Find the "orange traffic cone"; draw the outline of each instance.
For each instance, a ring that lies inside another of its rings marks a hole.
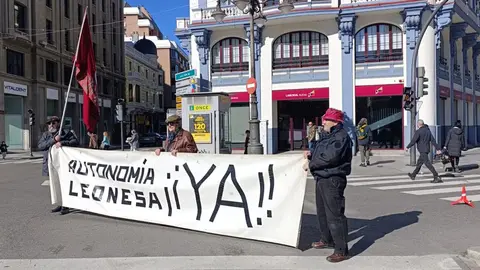
[[[462,204],[466,204],[473,208],[474,207],[475,207],[472,201],[470,201],[467,199],[466,190],[465,186],[462,187],[462,192],[461,197],[457,200],[451,203],[451,205]]]

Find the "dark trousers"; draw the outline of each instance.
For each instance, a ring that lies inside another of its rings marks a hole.
[[[335,253],[344,255],[348,255],[348,249],[347,242],[348,232],[347,219],[345,215],[345,201],[344,192],[347,182],[346,178],[335,176],[328,178],[323,178],[315,177],[316,181],[316,199],[317,215],[320,229],[321,241],[325,243],[334,243],[335,247]]]
[[[450,160],[452,168],[455,169],[453,168],[458,168],[459,162],[459,157],[456,157],[450,156]]]
[[[438,173],[437,172],[433,166],[428,156],[428,153],[420,153],[420,155],[417,161],[417,162],[416,166],[412,174],[415,176],[418,174],[423,164],[424,165],[425,165],[432,173],[434,177],[438,177]]]

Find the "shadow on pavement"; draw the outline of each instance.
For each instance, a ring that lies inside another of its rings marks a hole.
[[[396,161],[394,160],[380,160],[375,162],[374,162],[369,165],[372,166],[373,166],[385,164],[393,163]]]
[[[392,232],[419,222],[419,216],[423,213],[420,211],[408,211],[410,212],[399,213],[377,217],[371,220],[365,219],[348,218],[349,234],[349,242],[359,238],[361,239],[350,247],[350,255],[355,256],[360,254],[366,250],[378,240]],[[299,245],[298,248],[303,251],[307,250],[311,248],[311,243],[319,240],[318,222],[315,215],[307,214],[303,214]]]

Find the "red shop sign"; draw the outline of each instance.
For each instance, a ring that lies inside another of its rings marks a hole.
[[[476,96],[476,103],[480,103],[480,96]]]
[[[465,97],[467,102],[473,102],[473,95],[471,94],[466,94]]]
[[[386,96],[388,96],[403,95],[403,91],[404,85],[402,84],[388,84],[384,85],[368,85],[356,86],[355,89],[355,96],[360,97]]]
[[[455,90],[454,91],[454,99],[459,100],[463,100],[463,93],[459,91]]]
[[[250,95],[246,92],[237,92],[233,93],[229,93],[230,99],[231,99],[231,103],[248,103]]]
[[[329,88],[311,88],[310,89],[306,89],[284,90],[273,90],[272,93],[272,100],[297,100],[320,99],[328,99],[329,95]]]
[[[439,86],[439,93],[440,97],[449,98],[450,98],[450,88],[443,86]]]

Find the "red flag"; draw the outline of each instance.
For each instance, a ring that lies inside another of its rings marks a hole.
[[[80,33],[80,38],[76,55],[76,60],[75,64],[76,70],[76,79],[84,91],[83,98],[83,121],[88,132],[94,132],[94,131],[99,120],[99,110],[97,93],[96,68],[95,55],[87,16],[85,16],[83,26]]]

